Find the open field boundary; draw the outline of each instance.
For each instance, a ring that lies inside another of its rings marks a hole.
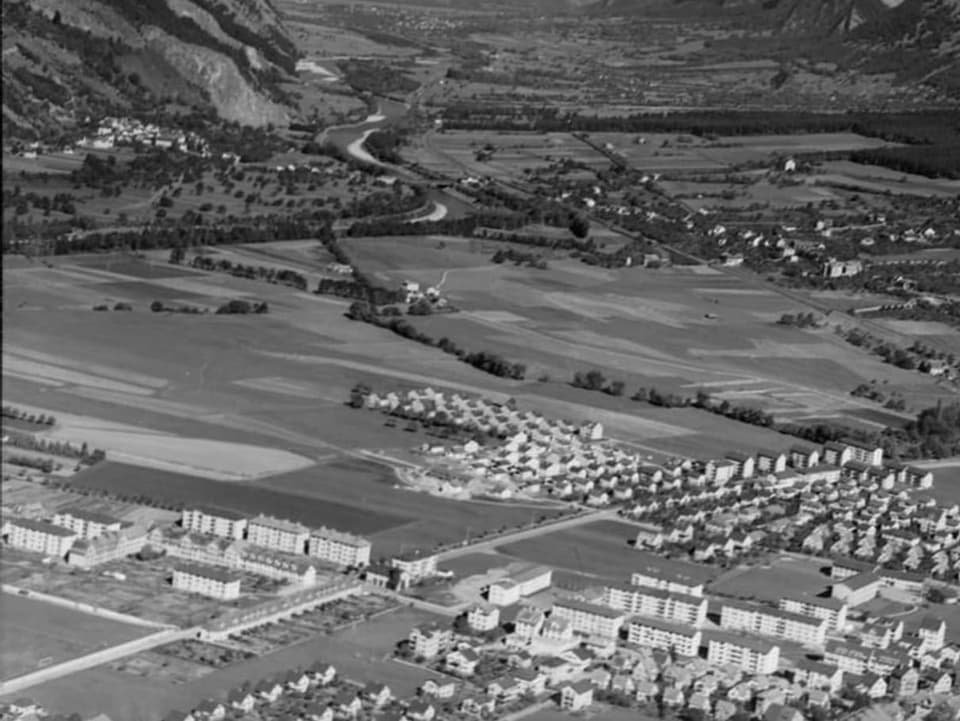
[[[197,631],[193,630],[166,629],[142,638],[133,640],[49,667],[32,672],[0,683],[0,696],[17,693],[39,684],[145,651],[158,646],[193,637]]]
[[[77,612],[86,613],[122,623],[162,630],[169,630],[177,628],[169,624],[163,624],[147,620],[134,616],[117,612],[106,608],[80,602],[45,593],[22,588],[8,584],[2,584],[1,590],[5,593],[20,595],[30,599],[64,607]]]

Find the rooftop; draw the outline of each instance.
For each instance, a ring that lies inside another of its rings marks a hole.
[[[584,602],[573,599],[564,598],[566,599],[556,599],[553,609],[563,608],[606,617],[610,619],[622,618],[626,615],[623,612],[612,609],[608,607]]]
[[[175,567],[175,572],[181,573],[197,577],[207,578],[224,584],[238,582],[242,579],[239,574],[234,574],[218,567],[209,566],[205,566],[197,564],[182,564]]]
[[[9,519],[9,523],[14,526],[33,531],[63,537],[70,537],[77,536],[75,532],[66,528],[44,521],[22,518],[13,517]]]
[[[364,547],[372,545],[370,541],[358,535],[348,533],[325,527],[315,528],[311,533],[311,538],[315,537],[337,542],[356,547]]]
[[[629,619],[630,625],[644,626],[672,633],[686,637],[691,638],[700,633],[699,629],[686,625],[671,623],[655,617],[639,616],[634,616]]]
[[[244,514],[231,510],[218,507],[211,505],[198,505],[183,509],[187,512],[199,512],[208,515],[235,521],[243,520],[248,517]]]
[[[85,510],[78,508],[67,508],[58,512],[56,515],[66,515],[93,523],[98,523],[106,525],[110,525],[120,523],[120,519],[104,514]]]
[[[248,522],[251,527],[255,525],[275,529],[282,532],[298,534],[307,534],[311,530],[301,524],[283,519],[279,519],[271,516],[260,515]]]
[[[778,645],[756,637],[720,631],[710,631],[705,634],[707,643],[723,643],[737,646],[749,649],[764,654],[768,653],[774,648],[778,648]]]

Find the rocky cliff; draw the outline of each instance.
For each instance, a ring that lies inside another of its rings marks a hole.
[[[3,133],[49,136],[89,116],[166,108],[214,111],[225,119],[251,125],[285,122],[289,112],[280,83],[294,70],[298,53],[270,0],[4,0],[2,8],[3,37]]]

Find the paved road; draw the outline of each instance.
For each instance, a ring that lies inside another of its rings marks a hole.
[[[442,561],[468,554],[489,551],[498,546],[523,540],[559,530],[564,530],[600,520],[620,520],[616,509],[607,509],[603,510],[591,511],[571,518],[567,518],[528,529],[521,530],[467,545],[442,551],[438,555],[438,560]]]
[[[192,637],[196,634],[196,629],[167,629],[142,638],[127,642],[52,666],[0,683],[0,696],[18,693],[37,685],[142,652],[161,645]]]

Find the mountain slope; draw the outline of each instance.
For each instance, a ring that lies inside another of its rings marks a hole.
[[[298,51],[268,0],[25,0],[3,3],[3,133],[50,135],[88,116],[165,108],[211,109],[225,119],[251,125],[284,122],[288,115],[278,83],[294,69]]]

